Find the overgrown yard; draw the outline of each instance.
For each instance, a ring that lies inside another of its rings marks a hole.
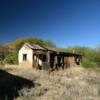
[[[15,66],[11,67],[6,67],[2,69],[5,70],[11,74],[14,75],[30,80],[34,83],[34,86],[30,87],[24,87],[19,90],[18,91],[18,96],[13,100],[100,100],[100,72],[96,70],[85,69],[81,67],[70,68],[63,70],[62,69],[49,74],[47,71],[41,70],[37,70],[30,68],[24,68],[27,66],[23,66],[23,68],[18,66]]]

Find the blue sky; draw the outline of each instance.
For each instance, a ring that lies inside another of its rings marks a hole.
[[[0,44],[9,42],[18,38],[36,36],[34,37],[39,37],[43,39],[49,39],[53,41],[58,47],[65,47],[78,45],[83,46],[96,47],[99,43],[100,45],[100,0],[0,0]]]

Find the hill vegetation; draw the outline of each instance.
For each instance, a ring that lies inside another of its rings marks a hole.
[[[37,45],[45,46],[56,47],[56,46],[52,41],[48,40],[43,40],[39,38],[33,37],[30,37],[26,38],[21,38],[11,42],[10,42],[5,45],[13,49],[19,50],[22,46],[24,43],[39,44]]]

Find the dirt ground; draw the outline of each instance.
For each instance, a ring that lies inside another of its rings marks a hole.
[[[37,70],[32,68],[28,68],[25,66],[11,66],[7,65],[3,68],[2,69],[12,75],[13,75],[26,79],[30,81],[34,84],[33,86],[29,87],[22,86],[22,88],[18,90],[18,96],[15,97],[11,100],[100,100],[100,72],[97,70],[84,69],[83,67],[75,67],[62,70],[55,71],[49,74],[49,72],[47,71],[41,70]]]

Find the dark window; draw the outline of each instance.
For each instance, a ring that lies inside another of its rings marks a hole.
[[[47,60],[47,59],[46,55],[40,54],[39,55],[39,59],[40,59],[44,62],[48,61]]]
[[[43,58],[42,54],[39,54],[39,59],[43,60],[41,59],[43,59],[42,56]]]
[[[26,61],[27,59],[27,54],[23,54],[23,61]]]
[[[47,59],[46,55],[43,55],[43,62],[46,62],[47,60]]]

